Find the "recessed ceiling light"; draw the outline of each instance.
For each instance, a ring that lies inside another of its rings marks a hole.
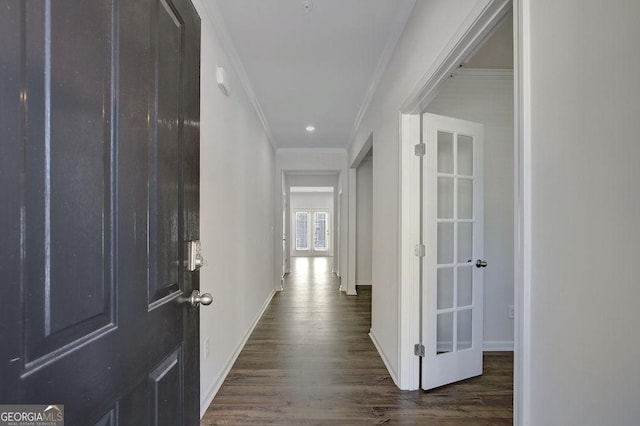
[[[303,1],[302,4],[303,10],[308,13],[312,10],[313,6],[311,2],[309,1]]]
[[[308,132],[312,132],[315,131],[315,127],[311,125],[310,125],[306,127],[306,131]]]

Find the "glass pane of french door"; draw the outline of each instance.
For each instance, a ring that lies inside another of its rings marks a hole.
[[[313,234],[314,250],[317,251],[327,251],[328,249],[327,239],[328,229],[327,219],[328,215],[326,212],[314,212],[314,236]]]
[[[308,237],[308,229],[309,223],[308,212],[295,212],[295,250],[309,250]]]

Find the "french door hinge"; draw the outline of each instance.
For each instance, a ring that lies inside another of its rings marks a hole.
[[[426,145],[423,143],[419,143],[414,146],[415,154],[416,156],[421,157],[425,155],[426,153]]]
[[[424,257],[426,252],[425,245],[423,244],[416,244],[414,248],[414,255],[420,257]]]
[[[414,347],[414,354],[415,356],[424,357],[425,355],[425,346],[421,344],[415,344]]]

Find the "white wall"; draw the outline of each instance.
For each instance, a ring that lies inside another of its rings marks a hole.
[[[302,209],[306,208],[313,209],[326,209],[333,210],[333,192],[293,192],[291,195],[291,209]]]
[[[199,0],[195,4],[202,19],[201,82],[201,112],[200,231],[203,255],[208,261],[208,265],[200,270],[201,291],[211,293],[215,301],[209,306],[200,308],[201,392],[201,411],[205,410],[223,380],[266,303],[270,301],[274,288],[270,279],[274,274],[271,254],[274,246],[275,154],[252,107],[214,30],[214,26]],[[214,78],[216,66],[224,66],[230,83],[230,97],[225,97],[218,89]],[[209,357],[204,359],[204,348],[207,341],[210,349]]]
[[[373,188],[373,157],[370,155],[363,159],[356,170],[356,277],[355,275],[356,285],[372,285],[372,254]]]
[[[372,260],[373,264],[372,279],[375,284],[372,289],[372,321],[371,334],[392,376],[397,383],[399,356],[398,334],[399,254],[399,174],[399,111],[401,106],[433,64],[463,22],[478,3],[486,5],[487,1],[465,0],[449,1],[443,0],[417,2],[366,113],[358,128],[355,138],[349,149],[349,162],[353,161],[373,131],[374,152],[373,165],[375,172],[373,179],[373,211]]]
[[[484,146],[485,150],[484,215],[484,259],[490,264],[484,271],[484,333],[485,348],[506,350],[513,348],[513,320],[508,318],[508,306],[514,304],[514,289],[513,248],[514,244],[513,221],[514,208],[513,159],[513,78],[511,73],[470,70],[463,70],[445,83],[434,100],[427,107],[428,112],[481,123],[485,127]]]
[[[640,143],[640,97],[638,41],[640,37],[640,2],[633,0],[606,2],[598,0],[523,0],[525,29],[524,40],[530,49],[530,57],[523,70],[530,87],[523,102],[530,111],[528,139],[531,151],[531,215],[530,356],[529,419],[530,425],[638,425],[640,417],[640,332],[638,314],[640,298],[640,277],[638,266],[640,251]]]
[[[290,212],[291,216],[294,220],[290,223],[291,246],[290,250],[291,256],[333,256],[334,241],[335,237],[333,233],[334,227],[334,192],[290,192]],[[295,250],[295,212],[297,210],[304,210],[308,211],[317,210],[326,210],[329,214],[329,230],[332,232],[329,238],[329,251],[320,252],[308,251],[299,251]]]
[[[298,209],[307,208],[312,209],[333,209],[333,192],[291,192],[291,209]]]

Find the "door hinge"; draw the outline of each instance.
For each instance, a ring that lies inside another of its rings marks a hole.
[[[425,355],[425,346],[421,344],[415,344],[414,347],[414,354],[415,356],[424,357]]]
[[[425,255],[426,249],[424,244],[416,244],[414,248],[414,255],[420,257],[424,257]]]
[[[426,145],[423,143],[419,143],[414,146],[415,151],[415,155],[420,157],[425,155],[426,153]]]

